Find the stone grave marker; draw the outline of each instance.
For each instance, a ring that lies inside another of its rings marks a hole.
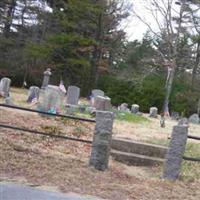
[[[109,97],[97,96],[94,98],[94,107],[96,110],[107,111],[111,109],[111,99]]]
[[[128,104],[126,103],[122,103],[118,108],[119,111],[126,112],[130,112],[129,107],[128,109]]]
[[[51,71],[50,67],[49,69],[48,67],[47,69],[44,73],[43,81],[42,86],[41,88],[44,89],[46,89],[47,85],[48,86],[51,74],[52,74]]]
[[[103,91],[98,89],[94,89],[93,91],[92,89],[92,97],[94,97],[94,98],[98,96],[100,96],[104,97],[104,95],[105,95]]]
[[[194,114],[190,116],[189,119],[190,124],[191,123],[198,124],[200,122],[200,118],[199,118],[198,114]]]
[[[6,97],[4,98],[9,97],[10,88],[11,80],[10,79],[5,77],[6,78],[2,78],[0,82],[0,96],[4,97]]]
[[[32,85],[29,89],[28,93],[28,97],[27,101],[28,103],[32,103],[34,100],[34,102],[38,102],[39,98],[40,91],[39,87],[33,86]]]
[[[131,108],[131,113],[135,114],[139,113],[139,105],[135,104],[133,104]]]
[[[78,105],[79,98],[80,94],[80,88],[76,86],[69,86],[67,92],[67,104],[72,105]]]
[[[151,107],[150,110],[149,117],[156,118],[157,118],[158,112],[158,108],[154,107]]]
[[[58,86],[48,85],[46,89],[41,93],[41,102],[38,107],[39,110],[46,112],[54,113],[54,114],[62,112],[61,111],[61,110],[63,102],[65,95],[59,88]]]

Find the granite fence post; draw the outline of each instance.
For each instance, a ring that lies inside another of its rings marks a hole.
[[[171,180],[176,180],[179,176],[181,169],[181,164],[183,159],[183,155],[185,151],[185,148],[187,140],[188,130],[188,126],[186,125],[176,125],[178,126],[174,126],[173,129],[171,140],[170,142],[168,151],[166,155],[166,160],[164,166],[163,178]]]
[[[108,167],[110,152],[111,148],[112,134],[113,122],[114,116],[112,112],[102,111],[96,111],[96,124],[95,131],[93,139],[92,150],[90,159],[89,163],[91,167],[92,165],[95,169],[103,171],[107,169]]]

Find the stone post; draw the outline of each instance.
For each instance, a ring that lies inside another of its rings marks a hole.
[[[176,180],[179,176],[181,170],[181,166],[183,155],[185,151],[185,148],[187,140],[188,130],[188,126],[186,125],[176,125],[178,126],[174,126],[173,129],[171,140],[170,142],[168,151],[166,155],[166,160],[164,166],[163,178],[171,180]]]
[[[50,67],[49,69],[48,67],[47,69],[44,73],[43,81],[41,89],[44,89],[48,86],[51,74],[52,74],[51,71]]]
[[[95,169],[103,171],[107,169],[108,167],[109,158],[110,154],[111,147],[112,133],[113,122],[114,116],[112,112],[102,111],[97,111],[96,114],[96,124],[92,147],[91,155],[89,164],[95,168]]]

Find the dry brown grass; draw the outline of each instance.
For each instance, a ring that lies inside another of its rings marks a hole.
[[[1,180],[8,180],[10,179],[24,183],[34,185],[44,186],[57,189],[64,192],[74,192],[84,194],[93,195],[113,200],[183,200],[196,200],[200,199],[200,191],[199,189],[200,181],[197,177],[191,180],[185,180],[174,182],[165,181],[159,178],[162,173],[162,167],[145,167],[127,166],[111,160],[109,169],[105,172],[99,172],[88,166],[88,162],[91,150],[90,145],[75,142],[49,138],[12,130],[0,129],[0,174]],[[80,123],[69,120],[63,122],[57,119],[49,118],[45,118],[38,115],[20,111],[12,111],[9,109],[0,109],[0,122],[26,128],[53,132],[57,134],[64,134],[85,139],[92,139],[94,129],[94,125],[87,123]],[[162,130],[159,126],[159,121],[155,119],[148,123],[142,124],[137,124],[122,122],[115,122],[114,127],[114,132],[115,136],[131,138],[138,140],[145,140],[155,138],[167,138],[171,131],[171,128],[175,122],[171,121],[167,122],[167,128]],[[191,131],[195,134],[199,128],[198,126],[192,126]],[[20,94],[16,90],[15,99]],[[22,99],[25,99],[25,92]],[[23,105],[23,101],[19,100]]]

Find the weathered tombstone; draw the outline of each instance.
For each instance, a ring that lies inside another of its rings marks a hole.
[[[5,104],[10,105],[14,105],[14,104],[11,97],[6,97],[5,100]]]
[[[34,102],[38,102],[39,98],[40,91],[39,87],[33,86],[32,85],[29,89],[27,102],[30,103],[32,103],[34,100]]]
[[[6,78],[2,78],[0,84],[0,96],[2,96],[6,98],[7,97],[9,97],[9,95],[11,80],[10,79],[5,77]]]
[[[48,112],[53,113],[55,114],[60,112],[61,110],[63,101],[65,96],[63,92],[60,90],[58,86],[56,86],[48,85],[48,86],[41,94],[41,103],[39,105],[38,109],[44,112]]]
[[[131,113],[132,113],[136,114],[139,113],[139,105],[135,104],[133,104],[131,108]]]
[[[92,89],[92,97],[94,97],[94,98],[98,96],[100,96],[104,97],[104,95],[105,95],[103,91],[98,89],[94,89],[93,91]]]
[[[174,126],[173,129],[171,140],[170,142],[168,151],[166,155],[166,159],[164,167],[163,177],[170,180],[176,180],[179,176],[181,169],[181,165],[183,157],[184,151],[185,153],[185,148],[187,139],[188,131],[188,126],[178,125],[179,126]]]
[[[178,125],[183,125],[188,126],[188,122],[189,123],[187,118],[183,118],[178,121]]]
[[[171,112],[171,119],[174,120],[179,120],[180,118],[180,116],[178,112]]]
[[[112,112],[101,111],[97,111],[96,114],[96,123],[95,132],[93,137],[93,141],[91,155],[89,164],[95,168],[95,169],[103,171],[107,169],[108,167],[109,159],[111,148],[112,135],[113,121],[114,116]]]
[[[157,118],[158,114],[158,108],[155,107],[151,107],[150,110],[149,117],[156,118]]]
[[[130,111],[128,107],[128,104],[126,103],[122,103],[118,108],[119,111],[125,112],[129,112]]]
[[[191,123],[198,124],[200,122],[200,118],[199,118],[198,114],[194,114],[190,116],[189,119],[190,124]]]
[[[48,67],[47,69],[44,73],[43,81],[42,86],[41,88],[44,89],[46,89],[47,85],[48,86],[51,74],[52,74],[51,71],[50,67],[49,69]]]
[[[108,97],[96,96],[94,100],[94,108],[97,110],[107,111],[111,109],[111,99]]]
[[[79,98],[80,94],[80,88],[76,86],[70,86],[68,87],[67,96],[67,104],[74,105],[78,105]]]

